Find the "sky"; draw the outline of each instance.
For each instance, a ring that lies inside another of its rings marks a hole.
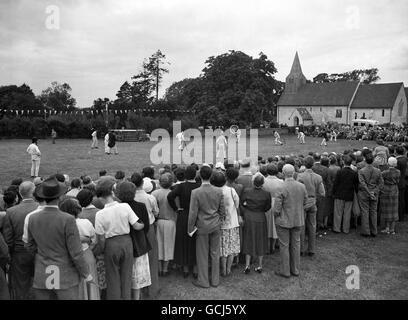
[[[164,76],[160,94],[175,81],[199,76],[208,57],[225,53],[231,50],[239,50],[255,57],[261,52],[265,53],[278,69],[277,79],[283,81],[288,74],[297,50],[304,74],[309,80],[320,73],[339,73],[359,68],[379,68],[380,82],[404,82],[408,87],[408,1],[404,0],[245,0],[46,0],[0,0],[0,85],[27,83],[37,96],[54,81],[69,83],[78,107],[90,107],[95,99],[107,97],[113,100],[121,84],[140,71],[144,59],[159,49],[167,56],[169,74]]]

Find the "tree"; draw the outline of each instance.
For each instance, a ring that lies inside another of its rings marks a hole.
[[[99,112],[105,112],[106,108],[106,106],[110,104],[110,100],[107,98],[101,99],[103,98],[99,98],[95,100],[94,100],[93,104],[91,108],[93,110]]]
[[[41,95],[39,97],[40,100],[46,108],[53,110],[60,111],[70,111],[75,110],[76,101],[71,95],[72,88],[66,83],[61,84],[57,82],[52,82],[50,87],[42,91]]]
[[[194,106],[194,108],[203,123],[208,123],[209,117],[216,117],[217,121],[217,125],[222,125],[227,126],[233,124],[246,125],[250,123],[255,125],[264,120],[264,116],[268,115],[276,104],[279,94],[282,90],[282,83],[275,79],[274,75],[277,71],[273,62],[269,60],[266,55],[261,52],[258,58],[253,58],[240,51],[231,51],[216,57],[209,57],[206,62],[206,66],[203,70],[200,82],[201,92]],[[212,112],[217,111],[214,115],[210,115],[207,108],[211,107]]]
[[[165,63],[166,56],[159,50],[156,51],[149,59],[147,63],[144,64],[144,69],[148,71],[154,78],[154,85],[156,92],[156,101],[158,101],[158,97],[159,89],[163,76],[163,74],[168,73],[169,73],[169,70],[161,66]]]
[[[326,83],[326,82],[330,83],[340,81],[359,81],[365,84],[369,84],[377,82],[380,78],[378,75],[378,68],[373,68],[371,69],[356,69],[352,71],[347,72],[338,74],[334,73],[329,75],[330,74],[324,73],[318,74],[313,80],[314,83]]]
[[[5,110],[35,110],[42,109],[42,105],[40,101],[35,96],[31,88],[28,85],[24,84],[20,86],[12,85],[4,86],[0,86],[0,109]]]
[[[180,81],[173,83],[166,91],[164,98],[170,108],[174,108],[187,110],[191,110],[197,102],[202,92],[202,83],[201,78],[187,78]]]

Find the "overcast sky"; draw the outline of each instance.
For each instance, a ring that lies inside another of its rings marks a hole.
[[[89,107],[95,98],[102,97],[114,98],[121,84],[139,71],[143,60],[159,49],[168,57],[170,73],[164,78],[161,94],[172,82],[199,75],[204,67],[204,62],[209,56],[221,54],[233,49],[255,56],[262,51],[274,62],[278,70],[277,79],[284,80],[290,69],[296,50],[298,50],[304,74],[309,79],[322,72],[330,73],[347,71],[357,68],[377,67],[380,71],[381,82],[404,82],[408,87],[408,0],[287,0],[283,1],[259,0],[92,0],[0,0],[0,85],[27,83],[37,95],[53,81],[68,82],[79,107]],[[60,26],[59,30],[46,28],[46,21],[50,22],[51,12],[45,13],[48,5],[57,5],[60,13]]]

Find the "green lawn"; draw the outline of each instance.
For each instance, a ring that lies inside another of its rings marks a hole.
[[[260,275],[253,272],[249,275],[242,274],[242,266],[234,270],[232,276],[226,279],[222,278],[219,288],[199,289],[191,285],[191,278],[185,279],[179,274],[175,272],[167,278],[161,278],[161,299],[340,299],[408,299],[408,223],[401,223],[395,236],[379,236],[375,239],[362,239],[354,229],[350,235],[329,234],[324,238],[319,238],[317,242],[317,255],[313,258],[301,258],[301,277],[287,280],[274,275],[273,270],[276,270],[279,262],[279,254],[268,256],[265,260],[264,273]],[[70,174],[70,178],[88,174],[96,178],[99,170],[105,169],[112,175],[118,170],[122,170],[129,174],[151,164],[149,155],[153,142],[138,143],[118,143],[119,155],[106,156],[103,152],[102,140],[100,142],[100,148],[91,152],[90,148],[91,140],[58,140],[54,146],[50,140],[40,140],[39,145],[42,152],[40,175],[45,176],[58,172]],[[30,141],[20,140],[0,140],[0,186],[7,186],[14,177],[29,178],[30,160],[25,151]],[[259,154],[264,157],[279,154],[305,154],[310,151],[329,151],[341,152],[349,148],[373,147],[374,142],[344,141],[332,143],[324,150],[319,146],[320,139],[307,138],[307,145],[299,146],[294,136],[285,136],[286,143],[283,147],[273,146],[273,138],[259,138]],[[349,264],[360,267],[360,289],[351,291],[346,288],[346,268]]]

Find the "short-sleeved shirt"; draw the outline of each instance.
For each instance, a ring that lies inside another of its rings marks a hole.
[[[127,203],[119,203],[115,201],[105,205],[104,209],[101,210],[96,213],[95,222],[95,228],[96,234],[105,236],[105,238],[110,238],[116,236],[122,235],[129,234],[130,230],[129,224],[132,225],[136,223],[139,219],[131,208]]]

